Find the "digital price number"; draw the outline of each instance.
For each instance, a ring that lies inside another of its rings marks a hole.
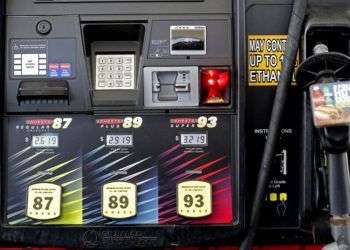
[[[181,134],[180,137],[180,141],[182,146],[207,146],[208,144],[208,138],[207,134],[199,133],[194,133],[190,134]]]
[[[37,184],[29,185],[27,196],[27,217],[38,220],[49,220],[54,219],[59,217],[61,212],[61,204],[62,190],[61,186],[49,183],[41,183]]]
[[[137,212],[137,188],[135,184],[127,182],[110,182],[112,183],[105,184],[102,188],[102,214],[106,217],[112,219],[125,219],[136,216]]]
[[[46,134],[44,135],[36,135],[32,137],[32,147],[35,148],[57,148],[59,145],[59,139],[58,135]]]
[[[113,147],[132,147],[133,145],[133,135],[129,134],[110,134],[106,136],[106,146]]]
[[[200,181],[188,181],[177,184],[177,213],[181,216],[189,218],[200,218],[208,216],[212,213],[212,189],[211,184],[206,182]]]

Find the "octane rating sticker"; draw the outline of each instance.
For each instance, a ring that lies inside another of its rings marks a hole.
[[[110,182],[112,183],[105,184],[102,188],[102,213],[105,217],[113,219],[124,219],[136,216],[137,212],[137,205],[136,207],[137,199],[137,188],[135,184],[127,182]]]
[[[49,220],[54,219],[59,217],[61,212],[61,204],[62,190],[61,186],[49,183],[40,183],[29,186],[28,190],[27,199],[27,217],[38,220]]]
[[[177,211],[179,215],[184,217],[191,218],[199,218],[207,216],[212,213],[212,189],[211,184],[206,182],[200,181],[188,181],[177,184]]]

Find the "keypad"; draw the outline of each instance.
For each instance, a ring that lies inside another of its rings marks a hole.
[[[110,90],[131,89],[135,89],[135,56],[132,54],[120,54],[116,55],[107,54],[103,55],[96,55],[96,72],[95,89],[100,90]]]

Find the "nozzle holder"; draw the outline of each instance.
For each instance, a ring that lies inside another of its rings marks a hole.
[[[331,78],[336,79],[335,81],[339,81],[347,79],[350,79],[350,57],[341,53],[335,52],[328,52],[314,55],[306,59],[298,68],[296,75],[296,80],[300,87],[305,88],[313,84],[318,83],[330,82]]]

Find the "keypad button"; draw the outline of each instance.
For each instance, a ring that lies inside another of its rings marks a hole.
[[[113,81],[108,81],[107,83],[107,87],[113,87],[114,85]]]
[[[102,73],[98,75],[99,80],[100,79],[104,79],[106,76],[106,74]]]
[[[123,74],[119,73],[115,74],[114,73],[114,78],[117,79],[123,79]]]
[[[108,65],[108,71],[114,71],[115,67],[112,65]]]
[[[123,62],[123,58],[117,58],[116,63],[118,64],[122,64]]]
[[[130,66],[125,66],[125,70],[127,71],[131,71],[131,66],[129,65]]]
[[[99,72],[105,72],[106,71],[106,67],[104,66],[102,66],[98,68]]]
[[[130,63],[131,65],[132,61],[132,58],[128,57],[130,58],[126,58],[126,63]]]
[[[112,73],[108,73],[110,74],[107,74],[107,78],[110,79],[114,79],[114,75]]]
[[[99,81],[98,86],[101,87],[105,87],[106,86],[106,82],[104,81]]]
[[[115,84],[117,88],[118,87],[122,87],[123,85],[123,81],[119,81],[117,80]]]
[[[109,64],[114,64],[114,59],[113,58],[109,58],[108,61]]]
[[[106,59],[104,58],[100,58],[99,61],[100,64],[106,64]]]
[[[125,83],[125,87],[131,87],[131,81],[125,81],[124,85]]]
[[[124,75],[125,79],[131,79],[131,73],[126,72]]]
[[[123,66],[117,66],[116,69],[118,71],[123,71]]]

